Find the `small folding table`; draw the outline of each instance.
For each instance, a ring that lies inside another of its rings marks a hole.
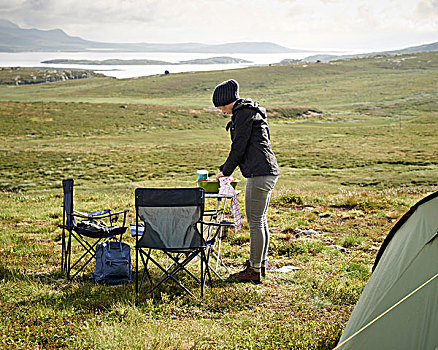
[[[230,223],[229,227],[234,227],[233,223],[224,220],[225,216],[225,209],[227,202],[233,198],[233,195],[226,195],[215,193],[206,193],[204,198],[216,199],[216,208],[211,210],[204,210],[204,217],[208,217],[208,221],[216,223]],[[229,274],[231,272],[223,262],[221,254],[221,248],[222,238],[225,238],[225,232],[221,226],[220,231],[217,235],[215,244],[211,246],[210,255],[216,260],[214,268],[209,264],[211,270],[222,280],[223,280],[218,271],[218,270],[222,265]],[[206,231],[207,240],[212,237],[212,233],[213,227],[209,227]],[[236,191],[236,194],[238,194],[242,191]]]

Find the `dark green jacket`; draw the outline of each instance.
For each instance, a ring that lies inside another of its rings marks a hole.
[[[238,165],[242,173],[245,178],[264,175],[279,175],[280,173],[276,158],[271,148],[270,137],[267,121],[266,110],[257,103],[249,99],[238,99],[233,107],[231,120],[226,127],[230,130],[232,143],[230,152],[227,159],[223,165],[219,168],[225,176],[230,176],[234,171]]]

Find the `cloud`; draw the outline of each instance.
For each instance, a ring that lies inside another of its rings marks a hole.
[[[438,30],[438,0],[238,0],[25,0],[0,0],[0,17],[7,18],[25,28],[34,27],[41,29],[61,28],[70,35],[79,36],[89,40],[116,42],[207,42],[218,43],[238,41],[271,41],[291,47],[361,46],[369,48],[385,38],[387,42],[408,44],[408,40],[437,36]]]
[[[6,0],[0,0],[0,14],[1,12],[17,10],[21,8],[24,1],[25,0],[18,0],[14,1]]]
[[[417,10],[419,14],[429,14],[438,15],[438,0],[423,0],[418,3]]]
[[[28,25],[36,24],[49,26],[57,23],[72,24],[90,23],[97,20],[101,23],[111,23],[119,21],[145,19],[153,11],[154,3],[149,1],[123,0],[95,0],[91,1],[87,0],[26,0],[21,2],[20,10],[9,11],[11,16],[18,16],[23,24]]]
[[[438,0],[423,0],[418,3],[413,17],[415,22],[419,27],[427,30],[429,29],[434,30],[432,29],[438,30]]]

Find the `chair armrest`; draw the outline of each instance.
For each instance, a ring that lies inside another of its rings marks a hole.
[[[126,209],[122,211],[114,213],[111,213],[111,209],[108,209],[104,210],[87,213],[74,210],[74,216],[85,218],[95,218],[97,219],[110,218],[110,222],[113,216],[116,216],[120,214],[124,214],[123,225],[124,226],[125,226],[126,214],[129,210],[130,209]]]
[[[129,209],[125,209],[125,210],[119,212],[113,213],[110,214],[109,217],[112,225],[112,217],[114,216],[118,216],[119,214],[123,214],[123,222],[122,227],[125,227],[126,221],[127,211],[128,213]]]
[[[204,221],[200,221],[200,223],[207,225],[221,227],[230,227],[235,226],[235,224],[231,222],[223,221],[219,223]]]
[[[119,214],[126,213],[130,210],[129,209],[125,209],[125,210],[118,212],[114,213],[110,213],[110,216],[118,215]]]
[[[214,209],[210,210],[205,210],[204,212],[204,216],[208,216],[214,214],[215,214],[218,212]]]
[[[111,214],[111,209],[104,209],[106,210],[102,210],[93,212],[82,212],[75,210],[74,209],[74,213],[76,216],[80,216],[85,218],[98,217],[106,217],[110,215],[105,215],[109,213]]]
[[[208,226],[215,226],[220,227],[220,224],[219,223],[211,222],[204,221],[200,221],[198,222]]]

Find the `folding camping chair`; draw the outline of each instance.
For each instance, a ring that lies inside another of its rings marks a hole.
[[[120,241],[127,228],[125,225],[127,213],[129,209],[114,213],[109,209],[86,213],[77,211],[73,209],[73,179],[62,180],[64,197],[63,202],[63,224],[59,226],[62,228],[62,251],[61,270],[66,272],[67,279],[71,280],[75,277],[92,261],[95,256],[95,248],[98,243],[104,240],[114,236],[120,235]],[[77,241],[84,250],[80,257],[72,262],[73,240]],[[119,216],[123,213],[123,222],[121,226],[115,226]],[[103,220],[109,222],[108,226],[100,222]],[[76,218],[80,218],[84,220],[77,222]],[[95,240],[88,243],[87,238]],[[85,223],[91,223],[91,225],[85,225]]]
[[[140,292],[146,274],[150,282],[151,286],[147,293],[152,292],[163,283],[170,280],[177,284],[182,289],[193,297],[193,293],[175,276],[179,273],[185,273],[196,281],[200,286],[202,298],[203,295],[206,277],[211,281],[210,269],[208,263],[210,252],[209,248],[214,242],[216,236],[223,224],[203,221],[205,193],[203,188],[160,189],[141,188],[135,190],[136,221],[135,226],[136,248],[136,293]],[[151,277],[148,265],[149,261],[158,268],[162,278],[154,284]],[[191,272],[187,265],[199,256],[200,268],[200,278],[196,277],[197,272]],[[205,225],[210,225],[217,228],[216,233],[206,240],[202,234]],[[140,258],[143,265],[143,271],[139,286],[139,266]],[[161,257],[151,256],[154,249],[163,253]],[[166,262],[164,260],[172,261],[170,265]]]

